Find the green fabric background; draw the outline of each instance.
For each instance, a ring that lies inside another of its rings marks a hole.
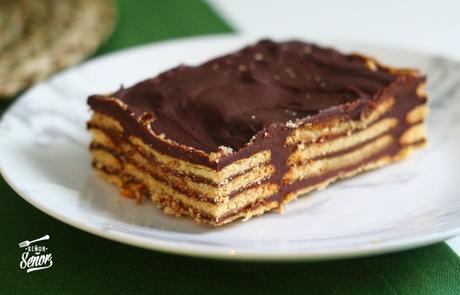
[[[276,294],[284,293],[321,294],[460,294],[460,259],[443,243],[410,251],[370,258],[325,262],[269,263],[226,262],[177,256],[139,249],[102,239],[70,227],[42,213],[25,202],[0,178],[0,195],[2,199],[0,207],[0,294],[192,294],[208,292],[223,294],[253,293]],[[186,36],[228,32],[233,31],[211,9],[202,2],[186,0],[178,1],[119,0],[119,24],[111,39],[97,52],[96,56],[138,44]],[[52,239],[46,243],[53,255],[54,264],[52,268],[27,274],[19,268],[21,249],[17,246],[20,241],[39,237],[48,233]],[[9,102],[0,102],[1,114],[8,106]]]

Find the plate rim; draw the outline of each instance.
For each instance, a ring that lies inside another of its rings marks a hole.
[[[2,161],[0,161],[0,173],[8,185],[23,199],[34,207],[46,214],[66,224],[83,231],[113,241],[150,250],[154,250],[167,253],[212,259],[252,261],[300,261],[327,260],[351,258],[371,256],[405,250],[428,245],[445,240],[454,236],[460,234],[460,225],[456,227],[429,234],[395,240],[383,241],[373,244],[369,243],[361,247],[345,247],[339,250],[333,249],[326,251],[312,251],[305,253],[275,252],[264,252],[260,253],[252,252],[238,252],[221,248],[189,247],[179,244],[174,246],[174,242],[166,242],[161,240],[141,238],[134,235],[116,231],[99,229],[96,225],[80,222],[53,209],[39,204],[34,197],[20,189],[8,175]],[[252,35],[242,34],[227,34],[220,34],[171,39],[159,42],[152,42],[116,51],[84,62],[78,65],[59,72],[29,89],[23,93],[5,110],[0,119],[0,126],[4,125],[4,118],[19,102],[37,87],[48,82],[56,77],[60,76],[81,66],[126,54],[132,54],[136,51],[148,48],[200,40],[220,40],[224,38],[231,39],[250,40],[258,37]],[[356,44],[364,44],[370,47],[387,48],[400,51],[413,52],[421,55],[446,58],[458,63],[457,59],[410,49],[363,42],[356,42],[352,40],[332,39],[328,42]]]
[[[203,248],[195,247],[192,249],[180,246],[172,247],[168,247],[161,241],[151,239],[150,243],[144,242],[145,238],[138,238],[132,235],[117,231],[104,231],[92,225],[87,225],[73,220],[65,215],[41,205],[31,197],[13,184],[9,178],[4,173],[3,167],[0,164],[0,174],[4,177],[5,181],[18,195],[28,203],[40,211],[66,224],[75,228],[99,237],[123,244],[166,253],[194,257],[211,259],[241,261],[274,262],[301,261],[323,261],[364,257],[397,252],[430,245],[444,240],[460,234],[460,226],[452,229],[418,237],[414,237],[387,242],[379,242],[375,248],[370,246],[355,248],[347,248],[343,250],[325,251],[311,252],[307,254],[303,253],[278,253],[274,254],[262,253],[256,253],[234,252],[222,249],[215,249],[211,252]]]

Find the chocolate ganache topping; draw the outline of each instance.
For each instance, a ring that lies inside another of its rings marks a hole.
[[[215,152],[219,146],[231,147],[235,151],[247,145],[253,137],[273,123],[284,123],[314,115],[331,107],[357,101],[367,101],[395,79],[388,71],[378,66],[373,71],[366,66],[366,59],[356,55],[344,55],[334,50],[296,41],[278,43],[268,40],[262,40],[235,53],[214,59],[199,66],[180,66],[126,89],[122,87],[113,95],[128,106],[128,110],[139,118],[147,113],[152,119],[150,127],[155,133],[164,135],[175,142],[207,152]]]

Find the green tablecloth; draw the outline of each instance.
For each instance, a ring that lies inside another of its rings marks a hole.
[[[78,230],[53,219],[29,205],[10,189],[4,181],[0,179],[0,192],[2,200],[0,207],[0,294],[162,294],[215,292],[221,294],[250,293],[355,294],[460,294],[460,259],[443,243],[415,250],[371,258],[328,262],[268,263],[251,263],[215,261],[177,256],[139,249],[102,239]],[[179,1],[119,0],[119,24],[112,38],[98,51],[97,55],[143,43],[186,36],[227,32],[232,30],[205,3],[189,0]],[[46,270],[27,273],[19,267],[21,251],[17,246],[20,241],[41,236],[48,233],[52,238],[46,244],[52,252],[54,265]],[[8,103],[0,102],[0,113],[7,109]]]

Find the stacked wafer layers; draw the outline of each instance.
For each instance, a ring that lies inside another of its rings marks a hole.
[[[268,183],[263,183],[273,175],[275,168],[270,162],[270,153],[266,150],[254,155],[248,159],[242,159],[228,166],[220,171],[216,171],[210,168],[190,163],[174,157],[160,153],[145,143],[138,137],[132,135],[120,141],[117,140],[124,137],[123,128],[117,121],[106,115],[95,113],[89,124],[94,136],[90,147],[93,159],[93,165],[103,177],[122,188],[129,195],[138,198],[142,198],[142,194],[151,198],[169,213],[176,214],[189,214],[199,219],[217,223],[231,213],[239,210],[243,207],[264,199],[276,193],[278,186]]]
[[[95,168],[102,177],[119,186],[123,194],[138,198],[149,197],[167,213],[192,216],[196,221],[219,225],[241,218],[245,219],[282,206],[299,195],[324,186],[335,180],[402,159],[414,149],[426,144],[424,121],[427,113],[426,96],[423,92],[425,78],[416,71],[384,67],[372,59],[356,55],[345,55],[333,50],[297,41],[280,43],[264,40],[235,53],[218,58],[196,67],[181,66],[126,89],[122,88],[113,94],[90,96],[89,103],[94,112],[88,126],[94,136],[90,147]]]

